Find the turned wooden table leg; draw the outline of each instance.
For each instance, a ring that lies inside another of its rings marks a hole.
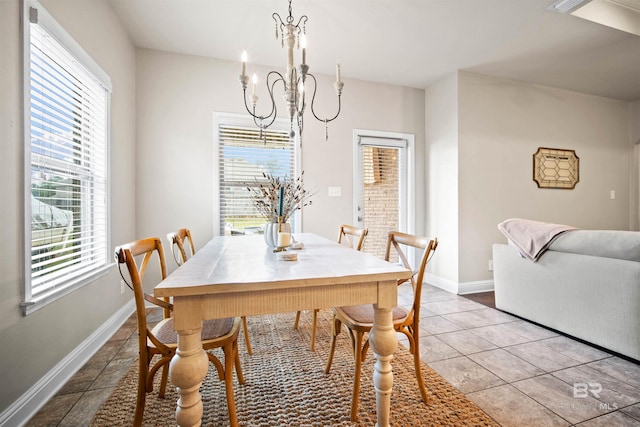
[[[178,349],[170,364],[170,374],[172,383],[176,386],[179,395],[176,412],[176,423],[180,426],[200,426],[203,412],[203,406],[199,390],[208,370],[208,357],[202,347],[201,336],[202,321],[199,300],[188,298],[174,298],[174,326],[178,335]]]
[[[395,351],[397,347],[397,338],[393,327],[392,318],[392,308],[380,308],[379,305],[375,305],[374,324],[369,337],[370,344],[376,360],[374,367],[373,380],[376,392],[377,427],[389,427],[391,394],[393,385],[393,375],[391,363]]]
[[[186,331],[178,331],[178,350],[170,364],[171,381],[176,387],[179,395],[176,412],[176,421],[178,426],[200,426],[203,410],[203,406],[199,389],[208,369],[208,357],[202,347],[200,338],[201,329]]]

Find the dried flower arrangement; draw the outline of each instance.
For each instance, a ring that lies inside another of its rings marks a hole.
[[[299,209],[312,203],[309,199],[314,193],[307,191],[304,187],[303,179],[304,171],[295,179],[287,177],[277,177],[271,174],[263,172],[263,179],[256,178],[257,187],[251,187],[247,186],[250,196],[259,212],[269,222],[279,222],[279,216],[282,223],[286,223],[294,212]]]

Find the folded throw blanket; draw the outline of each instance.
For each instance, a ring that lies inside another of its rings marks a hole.
[[[512,218],[504,221],[498,225],[498,229],[518,248],[521,255],[535,263],[556,237],[567,231],[575,230],[577,228],[570,226],[536,221],[517,218]]]

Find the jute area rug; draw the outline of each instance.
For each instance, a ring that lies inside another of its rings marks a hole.
[[[293,330],[295,313],[248,317],[249,327],[254,354],[248,356],[241,332],[239,340],[240,353],[246,385],[234,384],[238,421],[241,426],[374,426],[376,421],[375,394],[372,379],[374,358],[370,350],[363,367],[358,422],[353,424],[349,419],[354,366],[348,337],[344,330],[339,336],[332,369],[328,375],[323,372],[329,349],[331,331],[329,310],[319,311],[316,351],[310,352],[311,313],[303,314],[299,330]],[[496,426],[492,419],[426,365],[422,363],[422,371],[429,397],[429,404],[422,403],[414,372],[412,356],[407,349],[399,345],[393,361],[394,381],[391,424],[395,426]],[[94,417],[93,426],[131,425],[135,409],[138,367],[136,362],[118,384],[115,390]],[[211,364],[201,390],[204,407],[203,426],[228,426],[229,422],[223,381],[219,381]],[[174,387],[169,384],[165,398],[158,398],[157,390],[147,395],[144,417],[144,426],[174,426],[177,397]]]

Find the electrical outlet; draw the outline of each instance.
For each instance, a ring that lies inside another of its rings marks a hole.
[[[488,271],[493,271],[493,262],[494,261],[490,260],[488,262]]]
[[[126,286],[125,281],[121,279],[120,284],[120,288],[121,294],[124,294],[126,290]]]

